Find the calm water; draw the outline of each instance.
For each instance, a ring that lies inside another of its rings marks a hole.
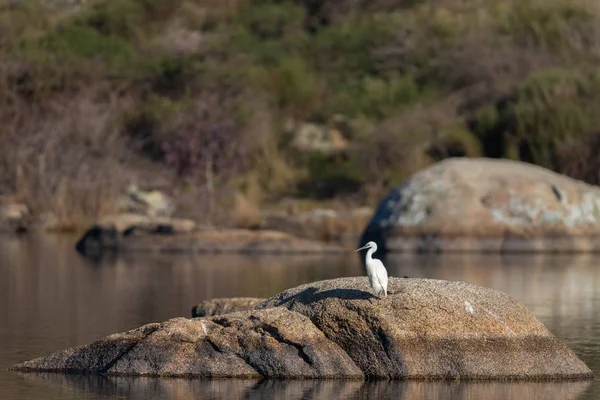
[[[203,399],[388,399],[594,399],[600,398],[600,379],[590,382],[552,383],[467,383],[296,381],[285,381],[142,379],[66,376],[54,374],[19,374],[6,371],[9,365],[72,346],[84,344],[112,333],[124,331],[145,324],[179,316],[189,317],[192,305],[205,298],[237,296],[269,297],[286,288],[317,280],[362,274],[361,266],[354,254],[343,257],[257,257],[223,256],[207,257],[166,256],[148,258],[139,256],[95,263],[82,259],[72,250],[74,237],[27,238],[19,239],[0,236],[0,399],[175,399],[180,400]],[[533,256],[453,255],[449,256],[397,256],[386,261],[390,275],[461,280],[505,291],[527,306],[552,332],[567,343],[596,373],[600,371],[600,256]]]

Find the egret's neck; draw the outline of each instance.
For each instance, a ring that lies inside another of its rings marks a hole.
[[[374,248],[370,248],[367,252],[366,259],[368,260],[372,260],[372,256],[376,251],[378,249]]]

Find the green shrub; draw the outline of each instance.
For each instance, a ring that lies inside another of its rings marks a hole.
[[[483,155],[495,158],[506,158],[518,160],[519,156],[518,147],[516,147],[516,141],[510,132],[514,130],[514,124],[510,115],[506,116],[506,110],[495,104],[485,106],[476,112],[475,116],[471,122],[471,126],[474,133],[480,141]]]
[[[378,63],[372,54],[374,49],[393,35],[395,30],[395,24],[392,17],[384,15],[367,15],[367,16],[351,19],[318,31],[311,39],[309,46],[312,59],[319,71],[334,74],[342,79],[338,80],[343,86],[348,82],[343,79],[359,77],[378,73]]]
[[[589,108],[590,103],[598,105],[597,91],[599,82],[588,75],[576,71],[560,69],[552,69],[532,74],[521,86],[518,91],[518,98],[514,110],[516,122],[516,135],[523,141],[527,143],[535,163],[552,168],[553,153],[557,144],[569,137],[582,135],[594,128],[595,110]]]
[[[50,34],[35,41],[31,46],[31,51],[47,52],[52,54],[64,62],[64,57],[88,59],[105,64],[109,66],[123,66],[131,60],[134,51],[130,43],[116,36],[104,36],[94,29],[86,26],[66,25],[67,26],[57,28],[56,32]]]
[[[23,0],[25,1],[11,2],[14,4],[6,4],[0,13],[0,50],[4,46],[31,33],[31,31],[42,30],[46,28],[49,24],[50,16],[40,0]]]
[[[256,71],[256,78],[262,87],[266,89],[274,98],[279,109],[287,112],[287,114],[298,114],[305,117],[309,116],[312,110],[315,105],[315,101],[318,94],[318,83],[317,78],[314,73],[310,70],[303,58],[297,57],[287,57],[280,60],[277,66],[272,68],[266,68]]]
[[[305,38],[302,28],[302,23],[304,16],[302,8],[288,1],[280,3],[268,3],[241,7],[230,20],[223,21],[220,28],[225,40],[218,45],[224,47],[231,57],[236,58],[241,54],[248,55],[247,61],[262,66],[273,66],[278,64],[282,58],[295,55],[301,51]]]
[[[249,5],[241,8],[235,17],[234,22],[236,25],[248,31],[255,37],[262,40],[271,40],[278,39],[284,36],[299,34],[303,31],[303,21],[305,16],[303,8],[294,4],[290,0],[276,3],[269,2]]]
[[[308,170],[306,178],[299,181],[296,187],[295,196],[320,200],[343,195],[347,195],[356,192],[364,182],[361,170],[355,159],[342,154],[334,155],[327,155],[315,152],[307,155],[305,160]]]
[[[81,23],[89,26],[101,33],[108,36],[117,36],[128,39],[136,39],[143,40],[146,36],[157,32],[169,18],[180,6],[183,1],[179,0],[164,1],[162,0],[95,0],[85,12],[76,18]]]
[[[517,156],[517,146],[519,158],[550,168],[556,168],[557,151],[563,144],[573,140],[578,141],[592,134],[596,128],[596,111],[600,103],[600,82],[598,73],[581,71],[576,69],[551,68],[532,73],[522,82],[516,90],[514,101],[493,107],[489,106],[480,110],[476,119],[475,129],[483,143],[485,154],[513,158]]]
[[[351,117],[355,117],[363,115],[370,118],[383,118],[410,106],[420,99],[421,94],[417,85],[413,77],[409,75],[394,77],[388,79],[369,76],[363,78],[356,87],[351,86],[345,90],[334,93],[332,97],[329,101],[326,109],[331,115],[336,114],[347,115]]]
[[[451,126],[436,132],[436,137],[428,147],[428,155],[433,159],[437,161],[450,157],[478,157],[482,155],[482,144],[474,133],[462,126]]]
[[[575,0],[571,1],[557,0],[530,0],[528,1],[502,2],[502,10],[497,21],[501,30],[505,33],[511,35],[518,41],[525,44],[531,44],[555,51],[560,50],[581,50],[583,45],[596,41],[590,34],[598,23],[598,13],[596,3],[588,0]]]

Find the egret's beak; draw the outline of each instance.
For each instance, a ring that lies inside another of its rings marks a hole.
[[[366,244],[365,246],[362,247],[354,251],[357,252],[367,248]]]

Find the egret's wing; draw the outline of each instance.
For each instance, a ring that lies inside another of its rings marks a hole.
[[[376,261],[377,261],[375,270],[376,278],[381,287],[386,289],[387,291],[388,277],[387,271],[386,269],[381,261],[377,259]]]
[[[371,266],[373,267],[368,267],[367,270],[367,274],[369,282],[371,286],[371,287],[375,288],[375,286],[378,282],[377,273],[377,266],[375,265]]]

